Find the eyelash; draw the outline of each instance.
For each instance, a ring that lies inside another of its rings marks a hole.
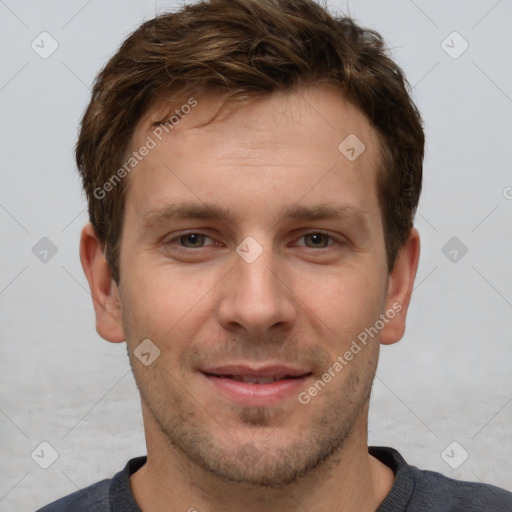
[[[196,248],[186,247],[181,245],[177,245],[176,242],[177,240],[179,244],[180,239],[192,235],[197,235],[212,239],[212,238],[205,233],[198,231],[192,231],[180,234],[164,242],[164,246],[167,248],[172,248],[181,251],[196,251],[199,249],[204,249],[209,246],[195,247]],[[328,233],[321,231],[312,231],[303,234],[298,238],[301,239],[307,236],[316,235],[320,235],[328,238],[328,245],[325,247],[320,247],[318,248],[303,246],[307,249],[312,249],[317,251],[321,249],[325,250],[337,244],[339,245],[343,242],[338,238]],[[329,244],[330,240],[333,243]]]

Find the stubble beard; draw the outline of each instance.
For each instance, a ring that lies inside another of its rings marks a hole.
[[[336,394],[331,392],[321,408],[311,409],[311,419],[285,439],[289,441],[277,447],[272,435],[285,423],[293,428],[295,415],[298,410],[303,423],[304,411],[317,400],[322,400],[323,391],[307,405],[298,405],[288,414],[282,406],[270,407],[241,407],[236,410],[240,425],[253,433],[258,432],[248,440],[239,440],[230,434],[230,425],[220,425],[212,413],[204,410],[185,389],[180,393],[173,392],[171,401],[168,392],[162,392],[161,379],[154,373],[149,379],[134,372],[142,400],[171,450],[179,453],[181,457],[223,481],[242,484],[251,487],[265,487],[279,489],[297,482],[304,476],[329,465],[340,454],[356,423],[366,409],[370,396],[376,367],[376,363],[363,365],[366,373],[362,376],[358,370],[364,369],[355,367]],[[211,433],[220,431],[227,440],[223,442]]]

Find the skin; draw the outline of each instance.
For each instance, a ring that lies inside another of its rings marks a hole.
[[[379,153],[379,138],[367,118],[333,89],[315,87],[291,93],[279,93],[253,102],[207,125],[221,98],[213,93],[198,97],[198,105],[157,145],[129,175],[121,248],[119,287],[113,280],[92,225],[83,227],[80,256],[93,295],[98,333],[109,342],[127,342],[132,367],[140,392],[149,461],[131,477],[131,488],[142,510],[150,512],[174,510],[221,511],[374,511],[389,492],[395,479],[392,470],[367,453],[368,403],[381,344],[393,344],[402,337],[420,252],[419,235],[414,228],[399,254],[391,274],[387,272],[383,229],[376,188],[376,172]],[[210,382],[198,370],[206,365],[238,362],[295,364],[314,373],[302,388],[306,391],[350,346],[351,342],[395,303],[403,309],[305,406],[293,395],[273,405],[258,407],[238,405],[216,392]],[[234,219],[167,219],[147,225],[143,222],[158,208],[184,201],[224,207],[235,213]],[[282,216],[283,208],[294,206],[348,206],[362,218],[295,220]],[[137,125],[131,148],[139,148],[153,129],[149,123],[161,117],[165,105],[156,102]],[[134,349],[147,337],[161,350],[158,358],[147,367],[134,356]],[[352,163],[337,148],[349,134],[355,134],[367,147]],[[251,235],[263,250],[256,260],[249,264],[235,252],[238,245]],[[195,231],[206,237],[182,237]]]

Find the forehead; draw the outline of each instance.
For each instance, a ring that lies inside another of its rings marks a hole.
[[[139,151],[150,139],[152,148],[130,174],[126,199],[127,211],[130,207],[142,218],[153,210],[185,199],[199,203],[207,201],[220,206],[232,205],[237,218],[243,218],[244,211],[253,216],[255,210],[280,212],[299,203],[306,207],[309,201],[332,204],[335,198],[346,207],[378,214],[376,176],[380,152],[378,135],[365,116],[333,88],[312,87],[291,93],[275,93],[237,108],[236,104],[222,107],[221,96],[210,94],[175,101],[170,110],[168,102],[157,102],[141,119],[132,139],[131,151]],[[154,125],[170,111],[168,122],[162,126]],[[216,120],[208,122],[220,107],[222,112]]]

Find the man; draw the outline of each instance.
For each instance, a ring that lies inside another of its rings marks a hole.
[[[98,333],[109,342],[125,342],[141,398],[148,455],[131,460],[120,473],[44,507],[42,511],[343,511],[512,511],[512,494],[494,486],[458,481],[408,465],[395,449],[367,446],[368,404],[381,344],[393,344],[402,337],[421,247],[413,219],[421,189],[424,136],[420,115],[410,98],[403,73],[388,56],[378,33],[360,28],[350,18],[335,18],[310,0],[213,0],[190,5],[145,23],[129,37],[99,75],[82,122],[76,155],[88,201],[91,222],[82,231],[80,256],[93,298]]]

